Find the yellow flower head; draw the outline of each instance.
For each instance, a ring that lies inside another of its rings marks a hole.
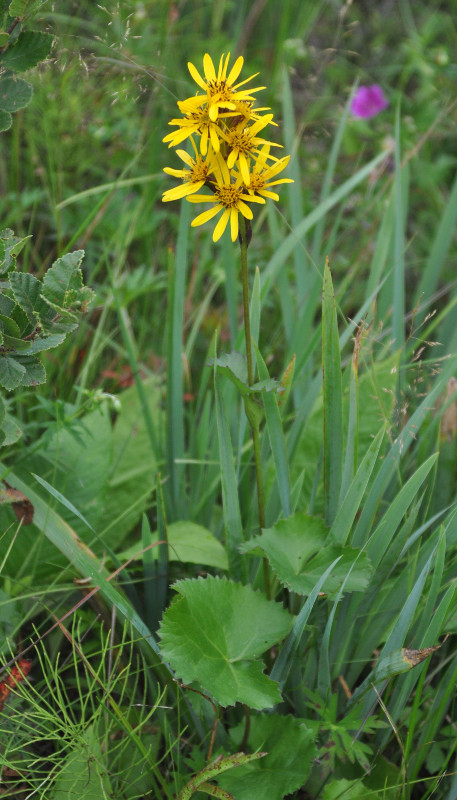
[[[190,61],[187,66],[192,77],[204,92],[206,96],[197,96],[193,101],[207,102],[209,116],[212,121],[217,121],[221,110],[236,110],[236,102],[240,101],[247,102],[255,100],[252,94],[266,88],[261,86],[253,89],[240,89],[247,83],[255,77],[258,73],[236,84],[235,82],[240,74],[244,61],[242,57],[238,57],[227,76],[227,71],[231,53],[221,55],[217,75],[211,57],[206,53],[203,58],[204,78]]]
[[[290,160],[290,155],[279,159],[275,159],[271,166],[267,166],[267,159],[272,158],[269,153],[270,145],[269,143],[263,146],[250,172],[250,179],[246,189],[252,193],[278,201],[279,197],[277,193],[269,191],[270,187],[276,185],[286,183],[293,183],[293,179],[281,178],[277,180],[270,180],[286,168]]]
[[[237,162],[244,181],[249,186],[250,180],[248,158],[258,153],[258,145],[262,144],[271,146],[275,146],[274,143],[268,142],[264,139],[256,136],[265,126],[271,122],[273,115],[268,115],[258,120],[250,127],[246,126],[245,122],[241,122],[234,128],[223,133],[223,137],[227,145],[228,154],[227,163],[228,168],[232,169]]]
[[[205,160],[197,151],[193,159],[186,151],[180,150],[176,150],[177,154],[188,167],[180,170],[169,168],[164,168],[164,172],[175,177],[181,178],[182,182],[179,186],[170,189],[163,193],[162,200],[165,202],[183,198],[192,194],[201,189],[208,180],[214,170],[214,155],[211,150]]]
[[[253,218],[253,213],[248,204],[254,202],[264,204],[265,200],[261,197],[248,194],[245,187],[240,173],[233,184],[230,173],[226,163],[220,154],[215,154],[214,163],[216,182],[213,187],[214,195],[192,195],[187,198],[190,202],[196,203],[205,202],[214,203],[213,207],[197,216],[191,223],[193,227],[203,224],[222,212],[213,233],[213,240],[217,241],[223,234],[230,219],[232,242],[237,239],[239,227],[239,212],[248,220]]]

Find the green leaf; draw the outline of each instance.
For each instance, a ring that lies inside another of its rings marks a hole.
[[[243,542],[243,531],[232,445],[224,395],[222,391],[220,378],[215,367],[214,369],[214,379],[216,406],[216,418],[221,474],[222,503],[226,535],[226,545],[228,554],[231,576],[235,578],[241,577],[241,559],[238,546]]]
[[[322,796],[322,800],[365,800],[369,797],[372,800],[379,800],[380,795],[376,792],[367,789],[367,786],[360,780],[348,780],[342,779],[334,780],[325,787]]]
[[[57,260],[47,272],[43,281],[42,296],[50,306],[61,313],[66,311],[75,310],[82,305],[87,305],[94,295],[91,289],[83,286],[83,278],[80,266],[84,256],[84,250],[79,250],[67,254]]]
[[[17,257],[27,243],[33,236],[29,235],[21,238],[14,237],[14,241],[10,248],[10,254],[15,257]]]
[[[16,355],[16,362],[26,369],[21,381],[21,385],[26,386],[34,386],[42,384],[46,381],[46,372],[42,363],[35,356],[23,355]]]
[[[12,124],[12,117],[10,113],[1,109],[0,110],[0,132],[8,130]],[[1,257],[0,260],[1,263]]]
[[[345,591],[361,591],[367,586],[371,573],[370,563],[365,553],[350,547],[339,547],[329,542],[329,532],[322,520],[316,517],[312,517],[302,512],[298,513],[280,521],[274,526],[263,531],[261,535],[252,539],[241,547],[242,552],[262,550],[266,556],[281,583],[299,594],[308,595],[320,577],[336,558],[341,558],[324,584],[323,590],[330,594],[338,591],[350,567],[357,561],[345,585]]]
[[[30,101],[33,91],[31,86],[25,81],[12,75],[10,72],[5,72],[0,78],[0,110],[8,112],[14,112],[26,106]]]
[[[19,34],[14,44],[9,46],[5,52],[0,57],[0,64],[9,69],[20,72],[30,69],[47,57],[50,51],[53,40],[52,36],[46,33],[31,31],[26,31]]]
[[[347,542],[351,529],[370,478],[374,468],[378,460],[379,453],[385,432],[385,428],[381,428],[371,444],[360,465],[355,475],[341,504],[331,529],[331,535],[333,540],[337,543],[343,545]]]
[[[10,17],[18,17],[22,18],[27,12],[32,11],[36,11],[48,0],[11,0],[8,13]]]
[[[4,438],[0,437],[0,446],[8,446],[16,442],[22,435],[22,430],[15,419],[7,413],[0,425],[0,429]]]
[[[260,655],[287,635],[292,623],[292,617],[278,604],[248,586],[209,576],[204,578],[179,581],[174,586],[179,595],[164,614],[159,633],[162,640],[161,648],[164,659],[169,662],[176,673],[185,683],[196,681],[222,705],[227,706],[240,702],[257,709],[271,707],[281,700],[277,684],[264,675]]]
[[[108,769],[105,764],[100,737],[96,730],[95,726],[91,725],[79,733],[78,737],[72,740],[70,752],[57,775],[52,794],[52,800],[68,800],[70,796],[78,797],[78,800],[98,800],[110,793]]]
[[[35,325],[38,319],[46,320],[50,323],[54,315],[53,311],[41,297],[42,285],[41,281],[29,273],[17,272],[12,272],[9,277],[12,290],[17,303],[25,313],[32,324]]]
[[[252,716],[248,740],[249,748],[254,751],[260,750],[269,753],[266,757],[225,773],[217,778],[219,785],[239,800],[257,800],[264,797],[270,800],[281,800],[284,796],[297,790],[302,786],[309,776],[312,763],[317,754],[314,742],[314,733],[306,727],[306,722],[291,716],[282,716],[278,714],[262,714]],[[237,748],[243,738],[246,723],[242,722],[230,731],[230,737]]]
[[[239,752],[225,756],[220,756],[214,761],[207,765],[201,770],[186,784],[178,795],[177,800],[189,800],[192,796],[199,788],[206,793],[213,794],[207,790],[210,788],[216,788],[216,784],[210,782],[224,773],[266,756],[266,753],[260,752],[249,754]],[[218,793],[213,795],[219,797]]]
[[[281,500],[283,514],[286,518],[291,513],[289,472],[284,433],[278,405],[278,398],[273,394],[269,393],[264,395],[263,400],[264,407],[269,439],[275,466],[275,475]],[[255,354],[258,372],[260,377],[264,382],[269,379],[268,369],[256,344],[254,342],[253,346]]]
[[[235,351],[229,354],[223,354],[214,359],[209,359],[209,366],[216,366],[219,372],[226,375],[234,384],[243,397],[248,397],[253,392],[258,393],[265,391],[277,391],[281,388],[279,382],[268,377],[249,386],[248,382],[247,365],[245,356]]]
[[[220,372],[224,374],[232,380],[241,391],[239,384],[243,385],[243,390],[249,389],[248,384],[247,362],[245,356],[235,351],[229,354],[222,354],[214,359],[209,359],[209,366],[216,366]]]
[[[209,530],[198,524],[187,521],[178,521],[167,526],[168,549],[168,560],[172,561],[204,565],[224,570],[228,570],[228,560],[224,547]],[[137,542],[119,555],[119,560],[124,561],[132,559],[142,559],[141,547]],[[152,549],[153,558],[158,559],[158,546]],[[152,533],[152,542],[159,540],[159,535]]]
[[[21,364],[13,357],[6,355],[2,355],[0,358],[0,385],[7,390],[10,391],[20,385],[26,372],[25,366]]]
[[[341,362],[336,309],[332,280],[327,258],[324,271],[322,318],[322,357],[323,377],[324,421],[324,498],[326,522],[330,525],[333,521],[337,512],[342,478],[343,450],[342,434],[343,430]]]

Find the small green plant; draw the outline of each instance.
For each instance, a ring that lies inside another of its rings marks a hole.
[[[39,357],[42,352],[57,347],[63,343],[67,335],[77,327],[78,314],[86,310],[94,295],[93,290],[83,286],[83,276],[80,268],[84,255],[83,251],[70,252],[56,261],[41,280],[29,273],[20,272],[17,268],[17,258],[27,241],[18,239],[10,229],[0,231],[0,385],[7,393],[22,387],[38,386],[46,381],[45,368]],[[0,395],[0,445],[12,445],[21,435],[21,427],[8,411],[5,396]]]
[[[0,131],[8,130],[12,124],[12,113],[24,108],[30,101],[32,94],[32,86],[18,75],[35,66],[49,55],[54,37],[47,33],[28,30],[23,30],[29,20],[47,0],[1,0],[0,5]]]

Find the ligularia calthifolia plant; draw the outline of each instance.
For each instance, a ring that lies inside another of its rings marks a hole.
[[[209,206],[193,219],[191,225],[195,227],[214,219],[213,241],[219,240],[229,225],[232,242],[239,238],[240,247],[244,329],[246,348],[246,359],[237,352],[212,360],[216,370],[220,369],[233,380],[242,396],[252,435],[260,529],[265,525],[264,495],[260,453],[260,426],[263,413],[261,394],[266,385],[273,391],[283,391],[276,381],[255,383],[255,371],[251,335],[247,251],[251,236],[250,224],[256,207],[264,205],[267,200],[279,200],[278,194],[272,188],[279,184],[294,182],[289,179],[278,177],[289,163],[290,156],[278,157],[271,151],[281,146],[269,140],[266,130],[269,125],[275,125],[270,108],[256,106],[256,93],[265,87],[248,88],[255,75],[239,81],[244,60],[239,56],[229,71],[230,53],[221,55],[217,71],[210,56],[204,54],[202,75],[192,63],[188,64],[189,72],[199,88],[194,96],[177,102],[182,117],[172,119],[169,124],[175,129],[162,140],[175,149],[190,139],[190,148],[175,151],[185,166],[165,168],[165,172],[181,181],[179,185],[164,192],[162,200],[166,202],[183,198],[189,202]],[[231,574],[238,575],[239,555],[236,542],[229,545]],[[270,595],[268,563],[264,558],[264,577],[266,594]]]
[[[197,226],[217,217],[213,235],[214,242],[221,237],[230,222],[231,241],[236,241],[240,231],[240,214],[245,227],[253,217],[252,205],[265,204],[265,198],[277,200],[279,195],[268,190],[271,186],[292,181],[286,178],[276,178],[287,167],[290,157],[277,158],[270,152],[271,148],[281,146],[264,138],[264,129],[269,125],[274,125],[273,117],[268,108],[255,107],[255,93],[266,87],[246,88],[255,76],[239,81],[244,58],[238,57],[229,72],[230,53],[221,55],[217,72],[210,56],[206,53],[203,59],[203,76],[191,62],[188,70],[200,89],[194,96],[177,103],[183,117],[171,120],[170,125],[177,128],[163,138],[171,147],[176,147],[189,138],[194,152],[192,156],[183,150],[177,150],[177,154],[186,165],[184,169],[165,168],[166,173],[181,179],[182,183],[177,187],[167,190],[162,197],[164,202],[184,198],[193,203],[209,203],[210,207],[198,215],[191,224]],[[210,193],[199,194],[204,186]]]

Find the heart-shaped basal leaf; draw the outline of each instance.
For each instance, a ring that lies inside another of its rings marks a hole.
[[[268,755],[264,758],[218,776],[218,784],[238,800],[257,800],[264,797],[270,800],[280,800],[286,795],[299,789],[308,778],[313,760],[317,755],[314,743],[314,733],[306,727],[305,722],[291,716],[282,716],[275,714],[261,714],[257,716],[252,716],[248,743],[249,749],[266,751]],[[235,747],[239,746],[245,731],[245,722],[229,731]]]
[[[261,535],[244,544],[241,548],[244,553],[253,550],[266,555],[279,580],[294,592],[303,595],[308,595],[327,568],[340,556],[342,556],[323,586],[323,591],[331,594],[338,591],[352,565],[354,566],[345,584],[345,591],[361,591],[367,586],[371,573],[371,567],[367,554],[354,548],[337,546],[329,540],[329,532],[322,519],[299,512],[279,522],[274,526],[264,530]]]
[[[291,627],[293,619],[279,604],[268,600],[262,593],[224,578],[211,577],[179,581],[173,587],[179,594],[164,614],[160,629],[162,655],[186,684],[196,681],[224,707],[240,702],[256,709],[271,707],[281,700],[278,684],[263,674],[263,664],[259,656],[286,636]]]

